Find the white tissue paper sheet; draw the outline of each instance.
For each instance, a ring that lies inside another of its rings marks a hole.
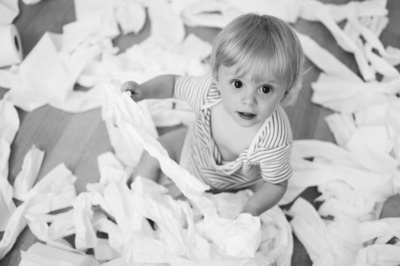
[[[26,252],[24,251],[21,252],[21,261],[19,265],[32,266],[41,266],[60,265],[65,266],[69,265],[82,266],[97,266],[101,265],[88,255],[79,254],[70,250],[65,249],[49,245],[45,245],[40,243],[34,243]]]
[[[175,13],[167,2],[160,0],[150,0],[146,2],[146,3],[150,20],[152,21],[151,26],[151,36],[156,36],[161,38],[169,43],[177,45],[181,43],[185,37],[185,32],[184,25],[178,14]]]
[[[371,0],[373,1],[361,2],[349,2],[345,4],[340,5],[336,4],[326,4],[326,8],[328,9],[330,14],[335,21],[338,22],[345,20],[348,16],[355,15],[359,17],[366,18],[382,17],[387,15],[388,11],[386,8],[386,2],[379,0]]]
[[[358,266],[367,265],[380,265],[395,266],[399,265],[400,261],[400,255],[399,257],[400,250],[400,246],[394,245],[389,245],[375,244],[377,245],[372,245],[360,250],[357,256],[356,261],[354,265]]]
[[[246,13],[252,12],[270,15],[275,16],[287,22],[291,23],[295,23],[299,17],[301,12],[302,6],[303,1],[295,0],[285,0],[277,2],[273,0],[262,1],[256,0],[252,0],[244,2],[239,0],[223,0],[227,3]]]
[[[188,35],[181,43],[176,44],[159,35],[153,34],[151,36],[139,44],[136,44],[128,48],[125,52],[117,54],[108,48],[103,50],[101,57],[96,60],[91,62],[84,70],[78,79],[78,83],[87,87],[92,87],[99,83],[113,79],[122,81],[133,80],[140,83],[154,77],[154,76],[169,73],[174,73],[180,75],[188,74],[193,75],[201,75],[209,72],[208,67],[204,64],[203,60],[207,58],[211,51],[211,45],[192,34]]]
[[[112,182],[120,183],[127,182],[129,173],[128,169],[125,169],[121,162],[120,162],[113,152],[108,152],[98,156],[97,161],[98,159],[98,165],[100,174],[100,178],[99,183],[105,185],[106,185]]]
[[[358,242],[354,243],[348,242],[339,235],[333,234],[330,232],[329,221],[324,221],[320,216],[312,205],[302,198],[298,198],[287,213],[294,218],[290,221],[294,232],[305,247],[314,265],[349,265],[353,261],[355,253],[361,246]],[[347,224],[347,226],[351,226],[351,224]]]
[[[325,73],[330,76],[339,78],[343,80],[347,80],[355,82],[361,82],[361,79],[344,64],[337,59],[330,53],[323,48],[315,41],[309,37],[303,34],[296,32],[300,40],[303,47],[304,52],[308,59],[312,61],[319,69]]]
[[[367,59],[363,52],[357,46],[344,32],[335,21],[330,14],[328,8],[324,4],[317,1],[303,1],[302,4],[301,14],[300,17],[307,20],[314,21],[318,21],[325,25],[327,29],[331,32],[333,36],[336,40],[339,46],[341,46],[345,51],[353,53],[357,62],[360,71],[364,79],[368,81],[375,80],[374,72],[369,64]],[[347,19],[351,18],[351,16],[346,16]],[[354,18],[355,21],[358,18]]]
[[[39,239],[44,242],[52,242],[57,243],[62,241],[63,237],[71,235],[75,233],[75,230],[73,220],[73,210],[69,210],[58,214],[49,214],[27,213],[25,217],[28,223],[30,229],[35,236]]]
[[[46,104],[49,104],[56,108],[70,112],[80,112],[90,110],[99,106],[101,102],[99,96],[99,92],[93,89],[86,92],[73,90],[74,85],[80,73],[86,65],[98,55],[99,51],[90,47],[85,47],[78,51],[76,51],[63,60],[60,59],[59,52],[57,45],[60,41],[56,35],[46,33],[19,67],[17,83],[5,94],[4,99],[27,111],[31,111]]]
[[[168,172],[172,172],[171,176],[169,176],[178,186],[187,197],[194,198],[202,194],[208,187],[196,178],[192,176],[170,159],[166,151],[148,132],[148,128],[151,128],[151,122],[144,116],[141,108],[126,94],[120,93],[120,87],[110,84],[104,83],[104,100],[105,100],[102,111],[103,113],[103,119],[109,120],[113,122],[121,132],[122,134],[126,134],[126,141],[139,141],[150,154],[160,160],[161,166],[168,176]],[[181,176],[177,175],[174,171],[178,172]],[[198,202],[201,206],[205,203]]]
[[[76,18],[79,23],[88,19],[100,21],[100,25],[95,26],[92,28],[96,28],[101,25],[115,26],[119,25],[122,31],[122,34],[137,33],[143,28],[146,18],[145,5],[144,7],[145,2],[141,1],[128,1],[124,0],[112,1],[104,0],[93,2],[85,0],[78,1],[75,1],[75,8]],[[118,27],[110,27],[107,29],[112,29],[118,36],[119,32]],[[104,34],[105,31],[98,28],[97,34]]]
[[[300,15],[302,7],[302,1],[294,0],[288,0],[276,2],[272,0],[264,1],[253,0],[244,2],[235,0],[228,0],[220,1],[211,0],[207,1],[196,1],[190,4],[185,5],[181,10],[181,14],[184,22],[188,25],[193,26],[218,27],[223,28],[233,19],[240,15],[251,12],[272,15],[282,19],[287,22],[292,23],[296,22]]]
[[[181,15],[183,20],[185,24],[193,27],[197,26],[222,28],[226,26],[230,21],[244,13],[245,12],[224,1],[218,1],[210,0],[208,1],[198,1],[190,5],[188,5],[182,10]]]
[[[16,17],[18,16],[19,12],[18,1],[16,0],[5,0],[0,2],[0,25],[2,25],[11,24],[15,18]]]
[[[78,195],[75,200],[73,205],[74,209],[73,217],[75,225],[76,230],[75,239],[75,245],[76,249],[81,250],[85,250],[89,248],[93,248],[97,246],[97,240],[96,233],[92,225],[93,210],[91,210],[92,202],[92,194],[84,192]]]
[[[28,192],[33,186],[35,182],[39,172],[44,156],[44,152],[40,150],[34,145],[28,152],[25,156],[24,159],[21,172],[16,176],[13,186],[14,190],[13,197],[17,199],[22,200],[24,194]]]
[[[2,99],[0,102],[0,170],[0,209],[2,214],[0,218],[0,231],[4,231],[10,218],[12,214],[15,210],[15,205],[12,199],[13,195],[13,188],[8,181],[9,165],[10,147],[19,128],[20,124],[18,114],[14,106],[10,103]]]
[[[127,34],[132,32],[136,34],[142,29],[145,23],[146,19],[146,12],[144,7],[141,1],[133,1],[121,0],[116,2],[114,8],[115,16],[118,23],[119,24],[123,34]]]
[[[14,65],[10,68],[0,69],[0,87],[6,88],[10,88],[13,87],[16,81],[17,77],[18,66],[16,65]]]
[[[10,145],[11,145],[18,130],[20,125],[20,123],[17,111],[12,103],[9,102],[3,99],[1,100],[0,101],[0,125],[2,130],[0,132],[0,138]]]
[[[32,5],[37,3],[41,1],[42,0],[23,0],[24,3],[28,5]]]
[[[189,126],[193,124],[195,118],[194,113],[190,106],[186,102],[171,98],[169,99],[158,100],[156,99],[152,99],[141,101],[146,103],[147,108],[156,127],[165,127],[177,125],[182,124]]]
[[[395,96],[400,90],[399,86],[400,78],[395,79],[387,82],[382,82],[356,83],[323,74],[321,74],[316,82],[311,84],[314,92],[312,97],[312,101],[320,104],[326,107],[339,112],[345,112],[350,113],[362,110],[372,105],[379,104],[389,101],[390,96]]]
[[[394,238],[397,242],[400,237],[400,218],[396,217],[392,218],[384,218],[379,220],[373,221],[367,221],[362,223],[359,228],[358,233],[361,237],[363,243],[367,242],[372,241],[376,244],[387,244]]]
[[[76,197],[76,193],[74,185],[76,178],[63,164],[61,164],[50,172],[22,197],[24,202],[17,207],[16,211],[12,214],[2,239],[0,242],[0,258],[3,258],[5,255],[11,248],[15,242],[19,234],[27,224],[25,214],[30,213],[36,213],[43,214],[70,206],[72,201]]]

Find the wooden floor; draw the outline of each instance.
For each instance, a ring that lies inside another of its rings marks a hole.
[[[78,178],[76,185],[78,191],[85,190],[85,184],[89,182],[97,182],[99,174],[96,159],[99,154],[109,151],[111,147],[105,127],[101,119],[99,109],[77,114],[66,113],[48,106],[45,106],[29,113],[18,110],[21,123],[20,128],[12,145],[9,167],[9,181],[12,185],[15,178],[20,171],[23,159],[26,153],[34,144],[40,149],[45,151],[45,160],[38,177],[41,178],[62,161]],[[62,26],[75,20],[74,1],[56,0],[43,1],[35,5],[27,6],[20,2],[20,14],[14,22],[18,29],[21,37],[25,58],[46,31],[62,33]],[[312,92],[309,84],[317,79],[320,71],[307,60],[306,65],[311,68],[304,80],[303,89],[296,104],[286,108],[292,124],[295,139],[315,139],[334,142],[333,137],[326,124],[324,118],[330,111],[311,103],[310,99]],[[353,56],[338,48],[332,36],[321,24],[299,20],[294,26],[298,31],[310,36],[354,71],[358,72]],[[390,23],[383,33],[381,39],[385,46],[390,45],[400,48],[400,0],[388,0],[389,19]],[[0,266],[6,265],[10,266],[19,264],[20,258],[20,250],[26,250],[37,240],[27,228],[21,234],[13,248],[1,262]],[[113,41],[123,50],[131,45],[144,39],[150,34],[150,24],[148,20],[145,27],[137,36],[131,35],[121,36]],[[295,250],[292,260],[294,265],[306,266],[311,264],[307,254],[299,242],[295,240]],[[205,40],[210,41],[218,34],[219,29],[187,28],[188,32],[193,32]],[[315,189],[310,188],[302,195],[308,199],[314,198],[316,193]],[[325,0],[320,2],[342,4],[348,2],[347,0]],[[6,91],[0,87],[0,99]]]

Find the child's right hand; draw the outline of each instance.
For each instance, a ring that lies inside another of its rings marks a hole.
[[[131,93],[130,96],[135,102],[142,100],[142,87],[137,83],[133,81],[126,81],[121,87],[121,91],[126,92],[124,91],[128,91]]]

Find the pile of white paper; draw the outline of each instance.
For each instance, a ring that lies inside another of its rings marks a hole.
[[[33,247],[22,255],[21,265],[48,265],[89,263],[93,265],[140,265],[144,264],[195,265],[290,265],[293,248],[292,230],[304,245],[314,265],[398,265],[400,261],[400,227],[400,218],[378,219],[384,201],[400,192],[400,97],[400,76],[395,67],[400,61],[400,51],[394,47],[384,47],[378,37],[388,23],[386,1],[374,0],[337,5],[323,4],[315,0],[253,1],[192,1],[137,0],[99,1],[75,0],[76,22],[65,25],[62,34],[46,33],[27,57],[19,66],[0,73],[0,84],[11,87],[0,102],[0,230],[5,232],[0,244],[0,258],[4,257],[14,244],[20,232],[27,224],[35,236],[48,245]],[[248,191],[210,195],[203,192],[209,188],[172,161],[157,141],[156,125],[190,124],[194,117],[186,104],[175,100],[134,102],[125,94],[119,91],[120,84],[127,80],[144,81],[157,75],[166,73],[199,75],[209,71],[203,60],[210,54],[211,46],[194,35],[186,35],[184,25],[222,27],[235,17],[247,12],[272,14],[294,24],[298,18],[321,22],[331,32],[341,49],[354,54],[361,76],[359,77],[308,36],[299,33],[306,55],[323,72],[312,86],[314,92],[312,101],[336,112],[325,118],[338,144],[311,140],[295,141],[292,157],[294,173],[287,192],[280,204],[294,203],[286,214],[292,217],[289,223],[281,209],[276,206],[259,217],[238,213],[252,192]],[[77,195],[74,185],[76,178],[62,163],[37,183],[36,179],[45,154],[33,146],[25,157],[21,171],[12,187],[7,181],[10,146],[20,126],[15,105],[29,112],[46,104],[68,112],[76,113],[100,107],[115,153],[105,153],[98,157],[100,182],[87,185],[87,191]],[[174,200],[163,187],[139,176],[129,188],[125,183],[136,165],[144,148],[159,160],[163,170],[186,196],[188,201]],[[120,34],[140,32],[147,16],[151,21],[151,34],[148,39],[121,52],[112,45],[112,39]],[[297,196],[309,186],[317,186],[322,195],[318,199],[322,204],[318,210]],[[90,88],[87,92],[73,90],[76,83]],[[73,247],[63,238],[74,234]],[[13,197],[24,202],[16,208]],[[337,25],[346,20],[343,30]],[[87,250],[93,250],[94,255],[86,255]],[[62,208],[56,215],[48,213]],[[46,254],[60,254],[55,257]]]

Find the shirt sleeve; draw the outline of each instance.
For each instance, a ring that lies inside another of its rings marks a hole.
[[[196,113],[199,112],[207,97],[208,92],[212,84],[213,80],[212,75],[205,75],[201,76],[183,76],[179,77],[176,83],[175,88],[175,97],[182,100],[186,101],[193,109]]]
[[[288,143],[287,145],[283,145],[272,149],[268,149],[268,152],[264,151],[265,159],[260,162],[261,173],[263,180],[275,184],[280,183],[284,181],[289,179],[292,175],[292,169],[290,159],[292,143]]]
[[[267,123],[265,129],[258,142],[258,146],[253,157],[259,163],[263,180],[275,184],[282,182],[288,179],[292,176],[291,158],[292,144],[293,140],[292,137],[292,133],[289,120],[284,110],[279,106]]]

